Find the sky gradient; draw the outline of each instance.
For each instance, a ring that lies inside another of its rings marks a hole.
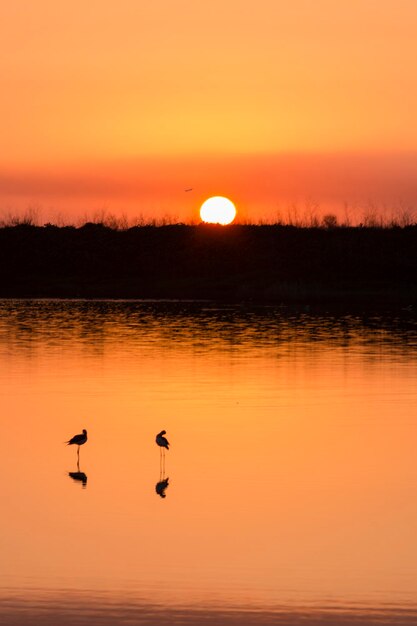
[[[346,200],[355,212],[372,202],[386,210],[417,204],[417,72],[417,3],[413,0],[349,0],[295,0],[289,4],[275,0],[214,0],[196,3],[189,0],[165,0],[154,4],[130,0],[57,3],[50,0],[17,0],[0,8],[0,137],[0,215],[37,206],[46,220],[55,213],[66,219],[102,210],[154,218],[169,216],[185,221],[196,220],[200,203],[209,195],[227,195],[236,203],[241,220],[270,219],[293,203],[339,209]]]

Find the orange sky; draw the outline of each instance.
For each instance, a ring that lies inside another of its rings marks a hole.
[[[285,3],[278,0],[209,0],[163,0],[157,3],[121,0],[57,3],[50,0],[17,0],[0,8],[0,140],[0,211],[7,212],[37,204],[45,218],[54,212],[68,217],[105,208],[112,212],[159,217],[165,213],[187,221],[195,218],[200,202],[210,194],[225,194],[235,200],[244,219],[271,219],[280,205],[310,199],[321,204],[362,203],[417,203],[417,77],[416,0],[295,0]],[[195,189],[185,196],[186,187]]]

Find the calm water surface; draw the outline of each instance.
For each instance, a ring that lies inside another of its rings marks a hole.
[[[417,322],[413,311],[379,315],[331,315],[275,307],[247,308],[198,303],[4,301],[0,303],[0,365],[2,514],[0,520],[0,623],[7,625],[35,625],[219,624],[337,625],[342,624],[417,624]],[[90,440],[81,449],[78,467],[76,449],[62,443],[86,427]],[[154,435],[165,428],[171,445],[163,469]]]

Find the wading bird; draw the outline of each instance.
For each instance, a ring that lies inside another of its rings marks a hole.
[[[163,448],[169,449],[169,443],[167,439],[163,436],[167,433],[165,432],[167,431],[163,430],[161,432],[157,434],[156,438],[156,442],[159,447],[160,445],[161,451],[162,453],[163,449],[162,451]]]
[[[165,475],[165,449],[169,450],[169,442],[164,436],[167,431],[163,430],[157,434],[156,438],[156,442],[160,449],[160,481]]]
[[[74,444],[78,446],[77,453],[79,457],[79,454],[80,446],[86,443],[87,439],[87,430],[83,429],[82,434],[78,434],[71,438],[69,441],[65,442],[68,445],[74,445]]]

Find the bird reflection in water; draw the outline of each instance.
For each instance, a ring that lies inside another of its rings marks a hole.
[[[81,482],[83,488],[86,488],[87,484],[87,475],[83,472],[80,469],[79,460],[78,458],[77,465],[77,471],[75,472],[68,472],[68,476],[72,478],[73,480],[77,482]]]
[[[68,474],[74,481],[78,481],[82,482],[82,485],[84,489],[87,485],[87,475],[83,472],[78,471],[76,472],[69,472]]]
[[[169,450],[169,442],[164,436],[167,431],[163,430],[157,434],[156,438],[156,442],[159,447],[160,451],[160,473],[159,480],[156,485],[155,488],[156,493],[162,498],[166,497],[165,491],[169,485],[169,478],[165,476],[165,449]]]
[[[169,479],[168,477],[161,480],[156,484],[155,489],[156,493],[162,498],[166,497],[165,491],[169,485]]]

